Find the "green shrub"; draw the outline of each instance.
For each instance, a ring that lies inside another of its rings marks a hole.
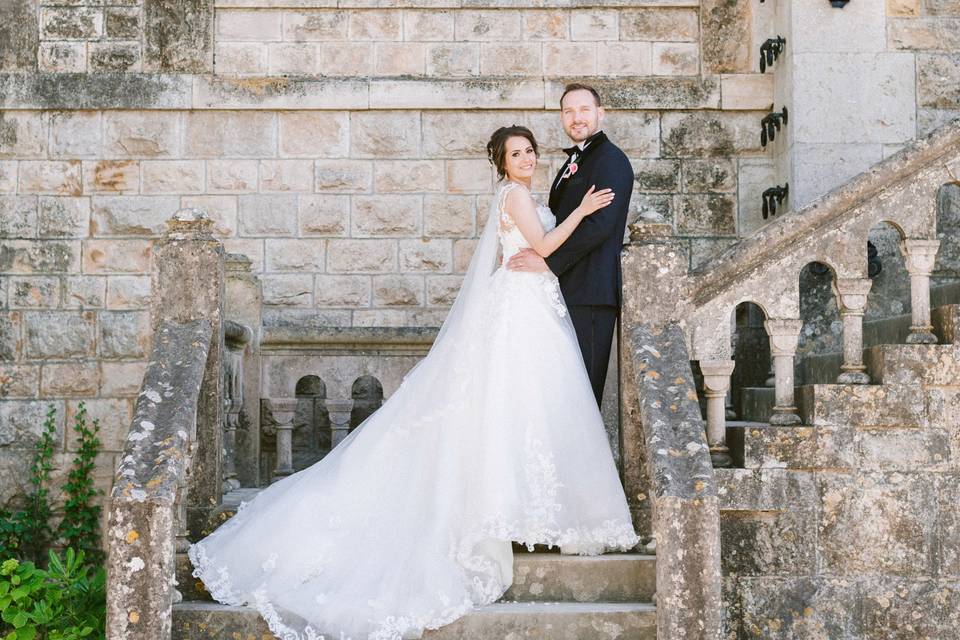
[[[101,554],[99,539],[100,506],[90,502],[102,492],[94,488],[93,474],[97,455],[101,444],[98,438],[99,422],[93,419],[91,427],[87,425],[87,415],[85,405],[81,402],[76,413],[73,429],[77,436],[78,450],[69,473],[67,482],[63,488],[66,498],[64,509],[64,517],[60,524],[58,534],[66,546],[82,551],[91,562],[99,562]]]
[[[58,640],[99,639],[105,637],[105,572],[102,567],[95,569],[86,564],[83,552],[75,553],[73,549],[67,549],[63,559],[55,552],[50,550],[47,570],[38,568],[32,563],[9,559],[0,564],[0,636],[5,640]]]

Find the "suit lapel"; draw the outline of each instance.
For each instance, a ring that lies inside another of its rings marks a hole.
[[[558,222],[562,222],[569,212],[558,211],[560,199],[566,188],[572,176],[565,179],[561,179],[569,164],[574,152],[576,153],[578,167],[582,168],[587,157],[593,153],[607,141],[607,137],[603,131],[599,131],[589,139],[589,143],[582,151],[578,146],[564,149],[568,154],[568,159],[561,168],[555,178],[550,192],[549,203],[551,209],[557,217]]]

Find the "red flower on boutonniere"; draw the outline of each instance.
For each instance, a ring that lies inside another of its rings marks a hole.
[[[567,167],[562,177],[564,179],[568,178],[577,172],[578,166],[576,162],[571,162]]]

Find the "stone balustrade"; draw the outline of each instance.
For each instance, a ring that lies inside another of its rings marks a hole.
[[[223,247],[210,235],[211,221],[202,211],[187,209],[179,211],[167,222],[167,233],[155,248],[152,313],[153,349],[136,402],[136,409],[115,476],[111,497],[107,537],[107,636],[121,640],[153,640],[170,637],[173,604],[181,597],[175,588],[177,567],[186,561],[185,555],[192,526],[220,501],[222,488],[221,443],[224,413],[221,370],[224,348],[222,317],[223,283]]]

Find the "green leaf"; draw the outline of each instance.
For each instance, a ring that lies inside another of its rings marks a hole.
[[[19,629],[25,626],[29,621],[29,617],[26,612],[20,611],[13,618],[10,622],[11,622],[15,629]]]

